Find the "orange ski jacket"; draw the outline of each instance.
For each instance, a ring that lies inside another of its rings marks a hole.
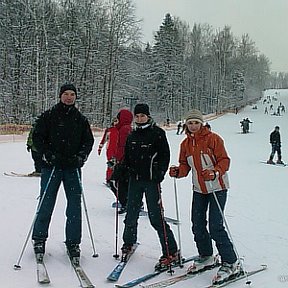
[[[205,127],[201,127],[201,129],[195,134],[186,133],[187,137],[182,142],[180,147],[179,162],[179,172],[177,178],[181,178],[187,176],[190,170],[192,170],[192,177],[193,191],[199,192],[205,194],[222,190],[229,188],[229,181],[227,172],[230,165],[230,159],[225,148],[223,139],[218,135]],[[215,171],[216,179],[209,181],[205,181],[202,175],[202,171],[206,169]]]

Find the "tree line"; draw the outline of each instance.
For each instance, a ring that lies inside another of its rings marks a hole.
[[[286,74],[276,75],[270,73],[269,60],[265,55],[261,55],[247,33],[239,39],[234,36],[229,26],[216,30],[208,24],[195,24],[191,27],[180,19],[166,14],[154,36],[154,42],[142,44],[141,39],[140,21],[135,15],[135,6],[133,0],[0,0],[0,123],[30,124],[35,117],[58,101],[59,86],[67,82],[72,82],[77,86],[79,97],[77,104],[81,110],[89,119],[92,124],[102,127],[108,125],[115,114],[122,107],[132,108],[136,102],[147,102],[151,107],[152,113],[157,121],[168,118],[174,121],[182,119],[191,108],[198,108],[204,113],[221,112],[233,109],[238,109],[250,102],[261,97],[262,90],[274,86],[287,86],[288,78]]]

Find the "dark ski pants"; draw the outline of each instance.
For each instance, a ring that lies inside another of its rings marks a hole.
[[[48,231],[51,218],[55,205],[58,192],[61,182],[63,182],[63,184],[67,201],[66,212],[66,244],[72,244],[70,243],[80,244],[82,235],[81,204],[81,195],[82,191],[78,176],[77,169],[58,169],[56,168],[50,182],[47,186],[48,181],[52,172],[52,168],[43,168],[41,172],[41,186],[39,204],[41,201],[46,186],[47,190],[41,206],[37,214],[33,229],[32,238],[34,240],[46,240],[48,237]],[[79,175],[81,173],[79,168]]]
[[[148,214],[150,222],[153,228],[157,231],[161,246],[163,255],[167,255],[167,248],[168,248],[169,254],[174,254],[177,250],[177,244],[174,237],[173,233],[168,224],[162,218],[161,211],[161,207],[159,201],[160,196],[158,186],[159,184],[153,181],[149,181],[137,180],[133,178],[130,178],[129,183],[128,194],[127,211],[126,216],[124,221],[125,225],[123,236],[123,240],[126,245],[131,245],[137,242],[137,230],[139,214],[140,209],[142,205],[143,194],[145,193],[145,196],[148,210]],[[168,247],[166,246],[164,226],[165,225]]]
[[[223,223],[223,219],[220,211],[214,197],[213,193],[205,194],[194,192],[193,191],[192,211],[192,230],[198,251],[199,255],[204,256],[209,256],[213,254],[212,238],[215,242],[222,262],[226,262],[230,264],[235,262],[237,259],[233,246],[225,230]],[[223,212],[227,197],[227,190],[221,190],[223,191],[214,192]],[[207,213],[209,207],[209,216],[208,221],[209,231],[208,233],[207,226]]]
[[[277,151],[278,160],[282,161],[281,160],[282,156],[281,155],[281,146],[278,144],[274,144],[273,142],[272,146],[272,150],[270,156],[270,160],[273,160],[275,154]]]

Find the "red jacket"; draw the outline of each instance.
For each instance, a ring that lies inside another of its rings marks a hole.
[[[108,138],[107,143],[107,147],[106,154],[107,160],[111,160],[111,158],[115,157],[117,151],[118,135],[119,133],[117,128],[115,127],[110,127],[108,131],[108,135],[107,136]]]
[[[114,157],[116,158],[117,162],[121,162],[123,160],[124,156],[124,150],[126,142],[127,137],[130,133],[132,129],[131,125],[133,119],[133,115],[130,111],[126,109],[121,109],[117,116],[119,120],[118,125],[117,123],[116,127],[118,130],[118,138],[116,152]]]
[[[192,182],[194,191],[202,193],[209,193],[229,188],[229,183],[227,171],[228,171],[230,164],[230,159],[225,149],[223,139],[218,135],[210,131],[205,127],[201,127],[200,131],[199,131],[193,135],[187,133],[187,137],[182,142],[180,147],[179,162],[180,164],[178,178],[187,176],[190,170],[192,169]],[[214,181],[204,181],[202,174],[201,172],[206,169],[213,170],[216,172],[217,176]]]

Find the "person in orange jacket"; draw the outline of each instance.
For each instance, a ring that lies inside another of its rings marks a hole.
[[[199,110],[193,109],[186,118],[186,133],[187,137],[183,140],[180,147],[179,162],[179,166],[171,166],[169,172],[169,176],[179,178],[186,177],[192,169],[193,198],[192,205],[192,230],[198,251],[199,255],[188,269],[188,273],[194,273],[207,268],[215,266],[218,260],[213,254],[212,238],[215,242],[221,259],[221,266],[213,279],[213,283],[220,283],[226,279],[239,272],[239,258],[236,254],[233,244],[230,240],[223,224],[223,213],[227,197],[227,190],[229,186],[228,176],[227,172],[230,164],[230,159],[225,148],[223,139],[203,125],[203,115]],[[209,218],[207,222],[207,212],[209,209]],[[206,227],[208,222],[209,230]]]

